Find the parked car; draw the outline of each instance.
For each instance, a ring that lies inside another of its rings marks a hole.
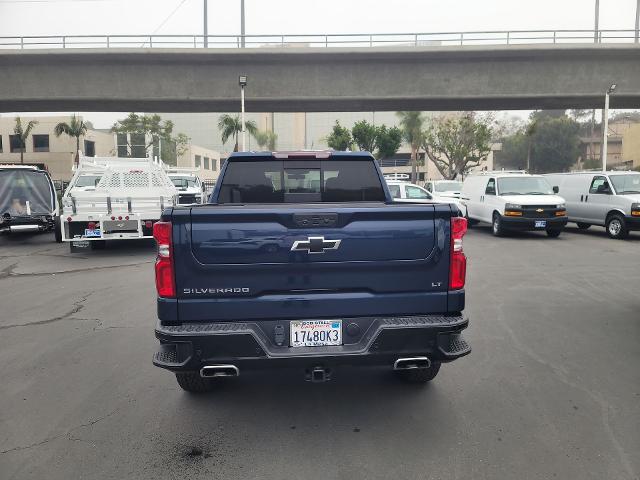
[[[432,180],[425,183],[425,189],[435,196],[438,197],[445,197],[460,198],[462,187],[463,182],[454,180]]]
[[[484,222],[492,224],[492,231],[495,236],[501,236],[512,230],[544,230],[550,238],[559,236],[567,222],[565,200],[554,193],[553,189],[542,175],[530,175],[523,172],[514,171],[508,172],[504,171],[494,172],[487,171],[477,175],[469,176],[464,180],[461,199],[467,208],[467,217],[471,223]]]
[[[58,213],[58,203],[55,187],[47,171],[37,166],[30,165],[0,164],[0,232],[12,233],[21,232],[41,232],[55,230],[55,219]]]
[[[417,203],[423,202],[428,203],[447,203],[455,205],[460,211],[462,215],[466,217],[466,208],[464,204],[457,199],[450,197],[437,197],[433,195],[425,189],[417,185],[408,182],[387,180],[387,184],[392,197],[396,202]]]
[[[603,226],[611,238],[621,239],[627,237],[630,230],[640,230],[640,173],[634,172],[611,172],[591,172],[550,174],[545,176],[551,184],[557,187],[559,192],[566,201],[567,214],[569,222],[575,222],[580,229],[587,229],[592,225]]]
[[[180,168],[172,167],[167,169],[167,175],[178,191],[178,203],[183,204],[204,203],[206,200],[205,191],[205,187],[198,174],[198,170],[189,168]]]
[[[158,245],[156,276],[158,324],[155,332],[160,344],[152,362],[175,373],[179,385],[188,392],[209,391],[215,378],[236,376],[245,371],[264,369],[267,375],[284,366],[298,366],[308,381],[329,381],[335,368],[342,365],[385,366],[410,382],[430,382],[444,364],[471,352],[461,333],[469,323],[464,313],[466,259],[461,246],[467,223],[450,204],[412,205],[392,202],[376,160],[366,152],[245,152],[232,154],[223,168],[209,204],[168,207],[153,230]]]

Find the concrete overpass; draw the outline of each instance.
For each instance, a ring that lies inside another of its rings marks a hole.
[[[217,49],[144,49],[0,50],[0,111],[117,111],[202,112],[237,111],[239,107],[238,75],[245,73],[248,77],[246,111],[274,112],[289,111],[471,110],[586,108],[602,108],[605,89],[614,82],[619,86],[610,101],[613,108],[640,108],[640,44],[583,44],[579,45],[533,45],[437,47]]]

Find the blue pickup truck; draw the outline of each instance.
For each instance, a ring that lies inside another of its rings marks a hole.
[[[153,364],[174,372],[179,385],[188,392],[209,392],[216,378],[237,376],[244,372],[263,370],[266,375],[283,366],[298,367],[308,381],[328,381],[335,369],[342,365],[385,366],[409,382],[432,381],[443,364],[471,352],[461,333],[469,323],[464,315],[466,260],[461,247],[467,224],[454,204],[394,203],[375,159],[364,152],[235,153],[228,158],[208,204],[167,208],[153,229],[159,252],[155,263],[158,321],[155,332],[160,343]]]

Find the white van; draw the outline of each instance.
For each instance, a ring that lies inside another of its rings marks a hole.
[[[568,220],[577,223],[579,229],[588,229],[591,225],[604,226],[610,237],[618,239],[625,238],[630,230],[640,230],[640,172],[610,172],[589,172],[554,174],[545,175],[551,184],[558,187],[560,193],[566,200]]]
[[[468,176],[463,183],[461,199],[467,208],[467,217],[470,224],[481,222],[491,223],[494,236],[501,236],[510,230],[543,230],[551,237],[558,237],[567,222],[565,201],[562,197],[555,195],[551,186],[542,175],[532,175],[517,171],[508,172],[504,171],[494,172],[487,171],[477,175]]]

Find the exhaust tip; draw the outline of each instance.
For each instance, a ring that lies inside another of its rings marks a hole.
[[[408,358],[402,358],[398,359],[394,362],[393,369],[396,370],[429,369],[432,363],[428,357],[410,357]]]
[[[234,365],[212,365],[210,366],[206,366],[201,369],[200,372],[201,377],[205,378],[224,377],[235,377],[239,376],[239,369]]]

